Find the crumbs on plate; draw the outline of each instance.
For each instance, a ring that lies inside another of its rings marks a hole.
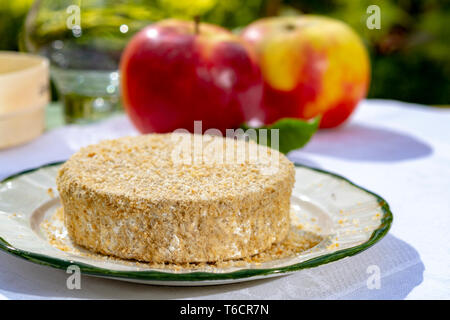
[[[296,216],[291,215],[291,228],[285,240],[280,243],[275,244],[269,249],[252,256],[243,258],[207,263],[153,263],[128,260],[93,252],[72,243],[64,225],[64,212],[62,206],[55,211],[55,213],[41,223],[41,229],[50,244],[58,249],[71,254],[92,259],[120,263],[146,269],[161,269],[177,271],[202,269],[201,270],[215,271],[213,270],[232,267],[258,266],[263,263],[281,259],[291,258],[313,248],[324,239],[319,235],[308,231],[302,230],[303,226],[297,221]]]

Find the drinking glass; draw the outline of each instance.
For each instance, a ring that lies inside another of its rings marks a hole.
[[[26,18],[23,40],[23,45],[27,51],[46,56],[51,61],[51,76],[64,106],[64,114],[66,123],[81,123],[93,121],[110,115],[120,109],[120,95],[118,66],[122,50],[133,34],[146,25],[161,18],[157,11],[147,6],[148,1],[92,0],[75,1],[71,0],[36,0]]]

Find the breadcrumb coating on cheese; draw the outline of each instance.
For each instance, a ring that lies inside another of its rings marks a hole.
[[[69,234],[75,243],[94,251],[128,259],[157,262],[207,262],[239,258],[253,255],[284,239],[288,233],[290,197],[294,181],[294,167],[286,157],[275,150],[250,142],[218,137],[187,134],[152,134],[106,141],[82,149],[71,157],[60,169],[57,179],[57,184],[65,213],[65,223]]]
[[[77,182],[85,184],[99,192],[124,195],[134,198],[189,200],[208,200],[221,198],[225,199],[251,192],[259,192],[276,185],[277,179],[274,174],[266,174],[272,170],[278,173],[278,166],[288,166],[293,167],[286,157],[274,150],[255,144],[257,143],[210,136],[202,136],[203,150],[197,153],[194,149],[194,135],[186,134],[152,134],[106,141],[83,148],[70,159],[60,171],[60,177],[68,175]],[[253,159],[247,154],[255,150],[259,153]],[[232,152],[226,149],[226,143],[232,144]],[[183,152],[182,159],[178,159],[177,154]],[[184,159],[191,159],[190,163],[184,163]],[[271,163],[272,158],[276,159],[275,163]],[[285,171],[281,174],[293,173]],[[273,158],[272,153],[278,156]]]
[[[131,260],[125,260],[111,256],[104,255],[87,251],[72,243],[71,239],[67,235],[67,231],[64,226],[64,213],[62,208],[58,208],[53,214],[43,221],[40,226],[43,233],[49,244],[58,249],[73,255],[91,259],[98,261],[106,261],[124,264],[128,266],[136,267],[142,270],[155,269],[177,271],[183,272],[190,271],[200,271],[215,272],[227,268],[244,267],[248,268],[263,267],[265,263],[283,259],[293,258],[312,249],[324,239],[321,236],[309,231],[303,232],[299,232],[299,222],[296,215],[291,210],[291,223],[290,230],[287,236],[283,241],[273,244],[270,248],[252,256],[228,260],[209,263],[204,262],[200,263],[164,263],[142,262]]]

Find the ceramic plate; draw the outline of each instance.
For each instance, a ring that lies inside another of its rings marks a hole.
[[[251,263],[244,266],[236,266],[211,269],[183,269],[177,270],[146,267],[142,264],[136,264],[117,259],[100,259],[87,255],[64,251],[50,244],[42,228],[42,222],[53,214],[60,205],[58,195],[48,191],[52,189],[56,193],[55,178],[60,164],[52,164],[13,176],[0,183],[0,249],[32,262],[60,269],[66,269],[71,265],[77,265],[83,274],[92,275],[126,281],[163,285],[178,285],[189,286],[223,284],[283,275],[328,263],[359,253],[373,245],[386,234],[392,221],[392,214],[386,201],[377,195],[358,186],[341,176],[328,172],[303,166],[296,165],[296,180],[291,201],[292,210],[302,227],[299,232],[314,232],[321,236],[320,242],[312,248],[291,256],[260,263]]]

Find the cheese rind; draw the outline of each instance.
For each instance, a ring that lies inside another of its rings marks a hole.
[[[274,150],[249,142],[218,137],[183,134],[151,134],[106,141],[83,148],[75,154],[61,167],[57,179],[57,184],[63,207],[66,227],[71,238],[75,243],[96,252],[139,261],[183,263],[190,262],[211,262],[246,257],[260,252],[285,238],[289,229],[290,196],[294,182],[294,167],[286,157]],[[198,150],[190,143],[200,138],[202,147]],[[222,147],[230,151],[219,152]]]

